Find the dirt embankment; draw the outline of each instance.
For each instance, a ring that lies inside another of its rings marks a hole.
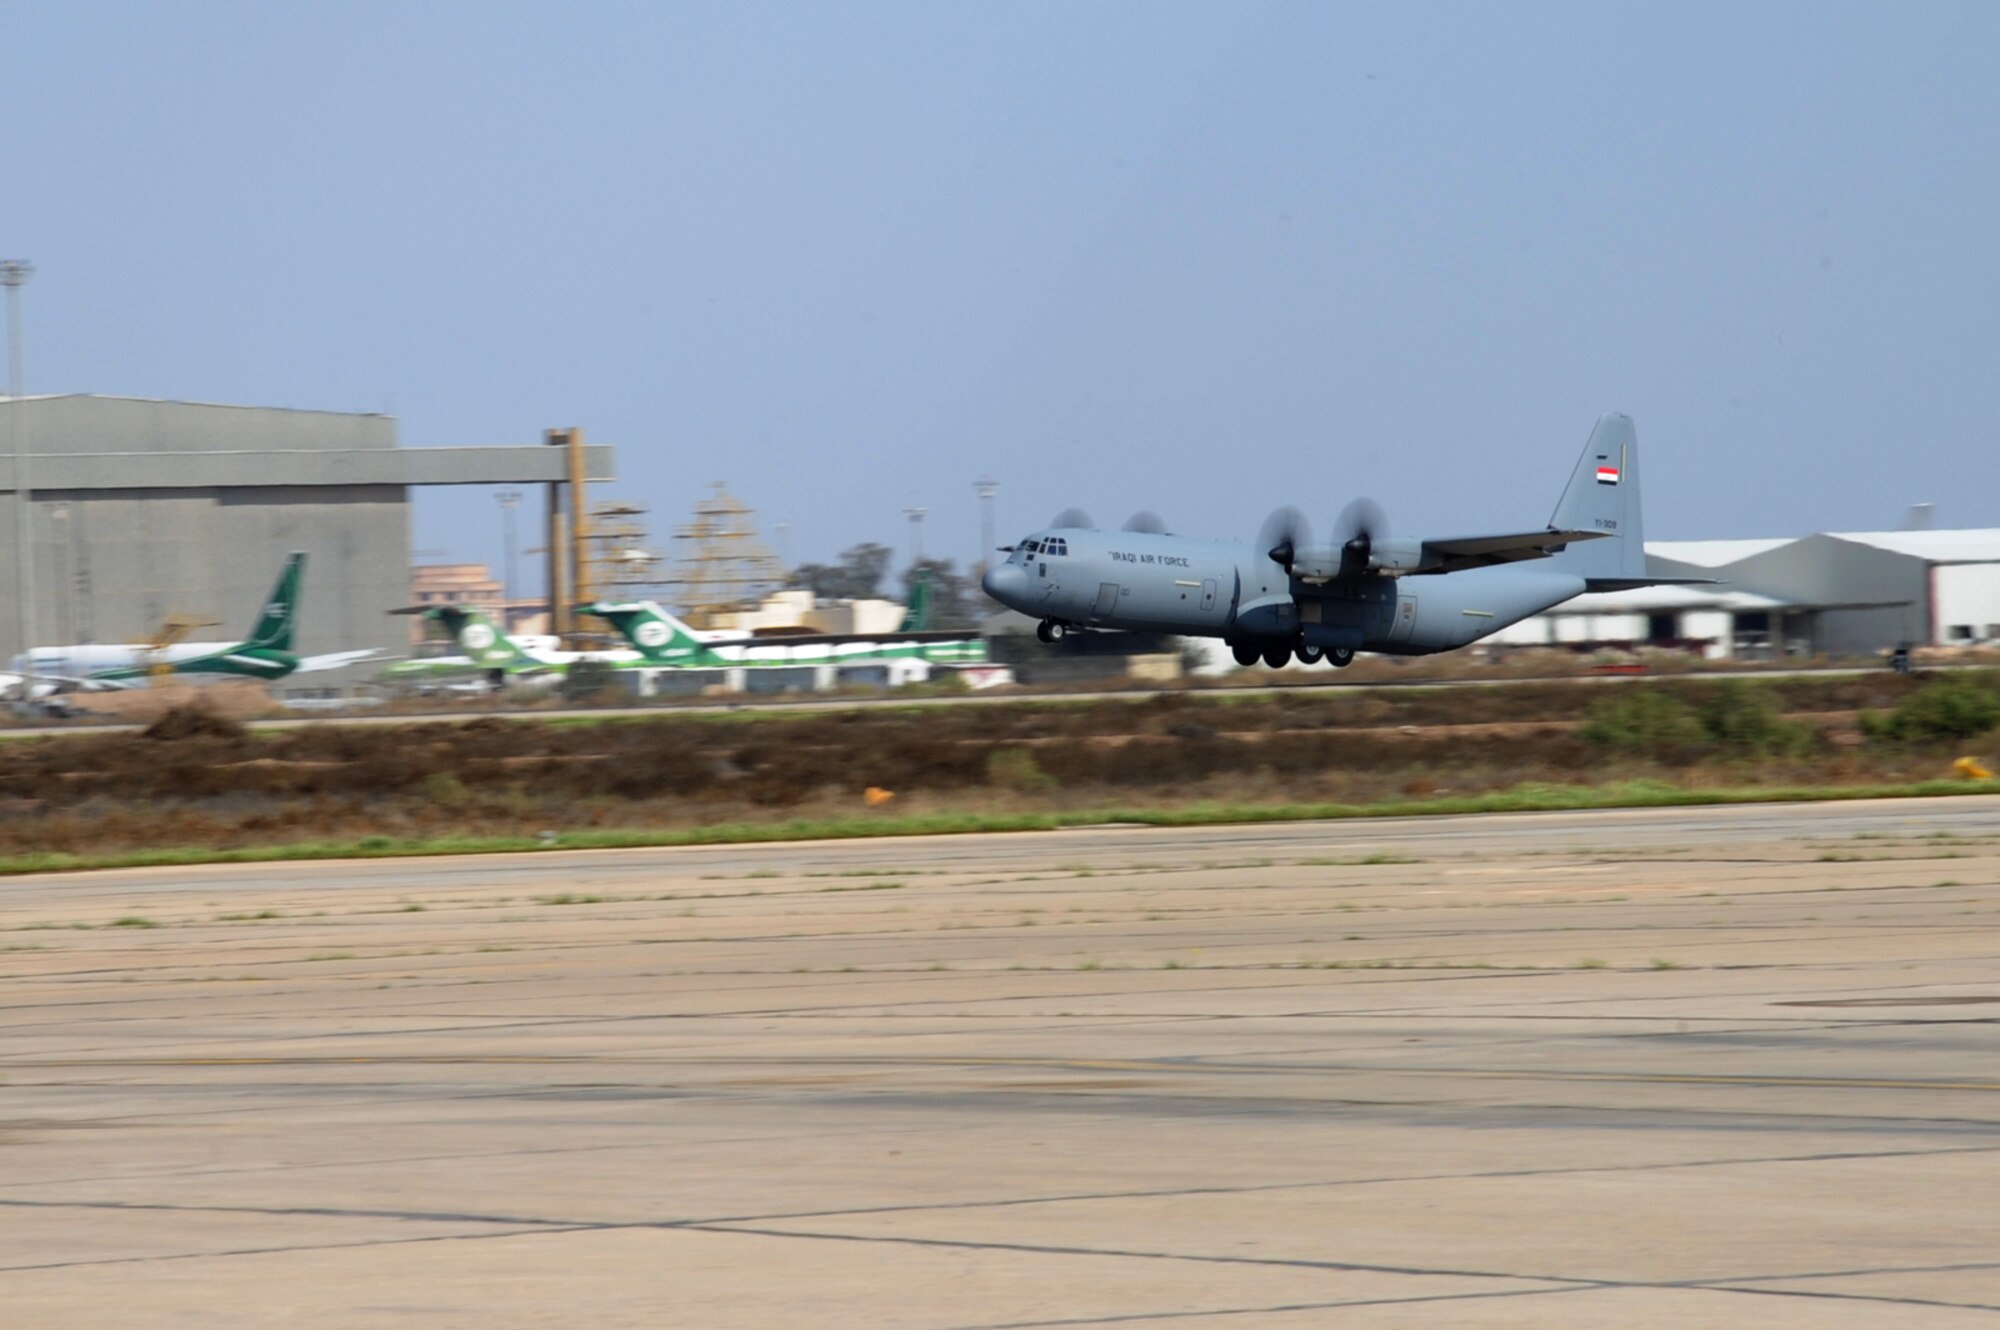
[[[587,725],[490,719],[393,727],[325,725],[265,735],[176,712],[148,735],[59,736],[0,744],[0,853],[110,851],[156,845],[225,846],[375,835],[516,834],[547,828],[655,826],[857,811],[867,787],[894,791],[903,810],[1016,809],[1206,800],[1367,802],[1398,797],[1495,791],[1533,780],[1577,785],[1642,776],[1687,783],[1774,784],[1908,780],[1941,774],[1937,754],[1903,747],[1835,743],[1860,708],[1892,708],[1917,683],[1884,676],[1758,683],[1774,709],[1812,725],[1814,740],[1780,758],[1687,750],[1667,760],[1613,755],[1576,732],[1576,724],[1614,686],[1584,683],[1345,694],[1325,690],[1263,697],[1167,696],[1144,701],[661,718]],[[1635,685],[1698,699],[1713,683],[1664,682]]]

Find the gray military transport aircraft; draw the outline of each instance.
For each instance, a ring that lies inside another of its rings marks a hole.
[[[1052,643],[1072,630],[1124,630],[1222,638],[1241,664],[1350,664],[1356,651],[1416,656],[1455,649],[1581,594],[1704,580],[1649,577],[1644,556],[1636,433],[1630,417],[1612,412],[1599,418],[1547,528],[1521,533],[1420,540],[1390,537],[1380,506],[1359,498],[1342,510],[1332,542],[1314,543],[1301,514],[1287,507],[1271,515],[1255,544],[1186,538],[1166,533],[1157,518],[1142,513],[1119,532],[1098,531],[1075,509],[1060,515],[1052,526],[1003,549],[1009,559],[986,572],[982,586],[999,603],[1040,619],[1039,638]]]

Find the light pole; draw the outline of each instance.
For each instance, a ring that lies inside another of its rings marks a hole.
[[[22,653],[31,649],[34,618],[31,527],[32,491],[28,457],[20,429],[21,399],[24,395],[22,335],[19,303],[20,289],[34,271],[33,263],[23,260],[0,260],[0,284],[7,292],[10,356],[9,430],[14,462],[15,512],[17,535],[17,623]]]
[[[922,522],[928,510],[922,507],[912,507],[904,510],[912,525],[913,557],[913,565],[920,565],[923,561],[922,530]]]
[[[982,475],[975,483],[975,490],[981,502],[981,551],[975,566],[975,576],[982,576],[989,563],[991,554],[995,550],[994,499],[1000,484],[989,475]]]
[[[502,622],[511,625],[511,613],[517,593],[517,554],[516,507],[523,496],[521,491],[504,487],[495,494],[502,511],[503,535],[503,595],[506,605],[502,613]]]

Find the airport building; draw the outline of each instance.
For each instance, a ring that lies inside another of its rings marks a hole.
[[[190,634],[202,640],[232,640],[249,630],[289,550],[308,553],[296,648],[303,656],[372,647],[393,658],[410,652],[408,622],[388,614],[410,598],[410,494],[416,485],[556,485],[567,480],[565,451],[544,444],[399,447],[394,417],[83,395],[0,398],[0,545],[10,569],[15,565],[23,515],[16,455],[27,454],[30,643],[21,642],[17,577],[0,575],[0,661],[31,645],[148,641],[169,615],[213,623]],[[380,665],[363,665],[323,675],[294,676],[276,689],[342,687],[374,676]],[[613,449],[599,445],[584,450],[586,480],[613,479]]]
[[[1658,576],[1716,579],[1715,585],[1647,588],[1626,592],[1586,595],[1494,634],[1495,645],[1652,646],[1693,648],[1712,658],[1760,659],[1787,656],[1857,656],[1886,652],[1900,646],[1962,647],[2000,642],[2000,529],[1818,534],[1801,538],[1647,543],[1649,567]]]

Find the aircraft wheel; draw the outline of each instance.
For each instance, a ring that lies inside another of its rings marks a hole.
[[[1328,658],[1333,666],[1340,668],[1344,668],[1351,664],[1354,658],[1354,653],[1351,649],[1339,648],[1328,652]]]
[[[1036,634],[1039,640],[1046,644],[1052,644],[1062,640],[1066,633],[1065,626],[1053,620],[1043,620],[1037,625]]]
[[[1302,645],[1294,649],[1295,658],[1302,664],[1308,666],[1317,664],[1325,657],[1323,648]]]
[[[1261,657],[1261,650],[1254,645],[1243,643],[1232,643],[1231,648],[1235,660],[1240,666],[1247,667],[1255,665]]]
[[[1273,669],[1281,668],[1289,662],[1292,653],[1289,648],[1281,646],[1267,647],[1262,651],[1262,659],[1266,666]]]

